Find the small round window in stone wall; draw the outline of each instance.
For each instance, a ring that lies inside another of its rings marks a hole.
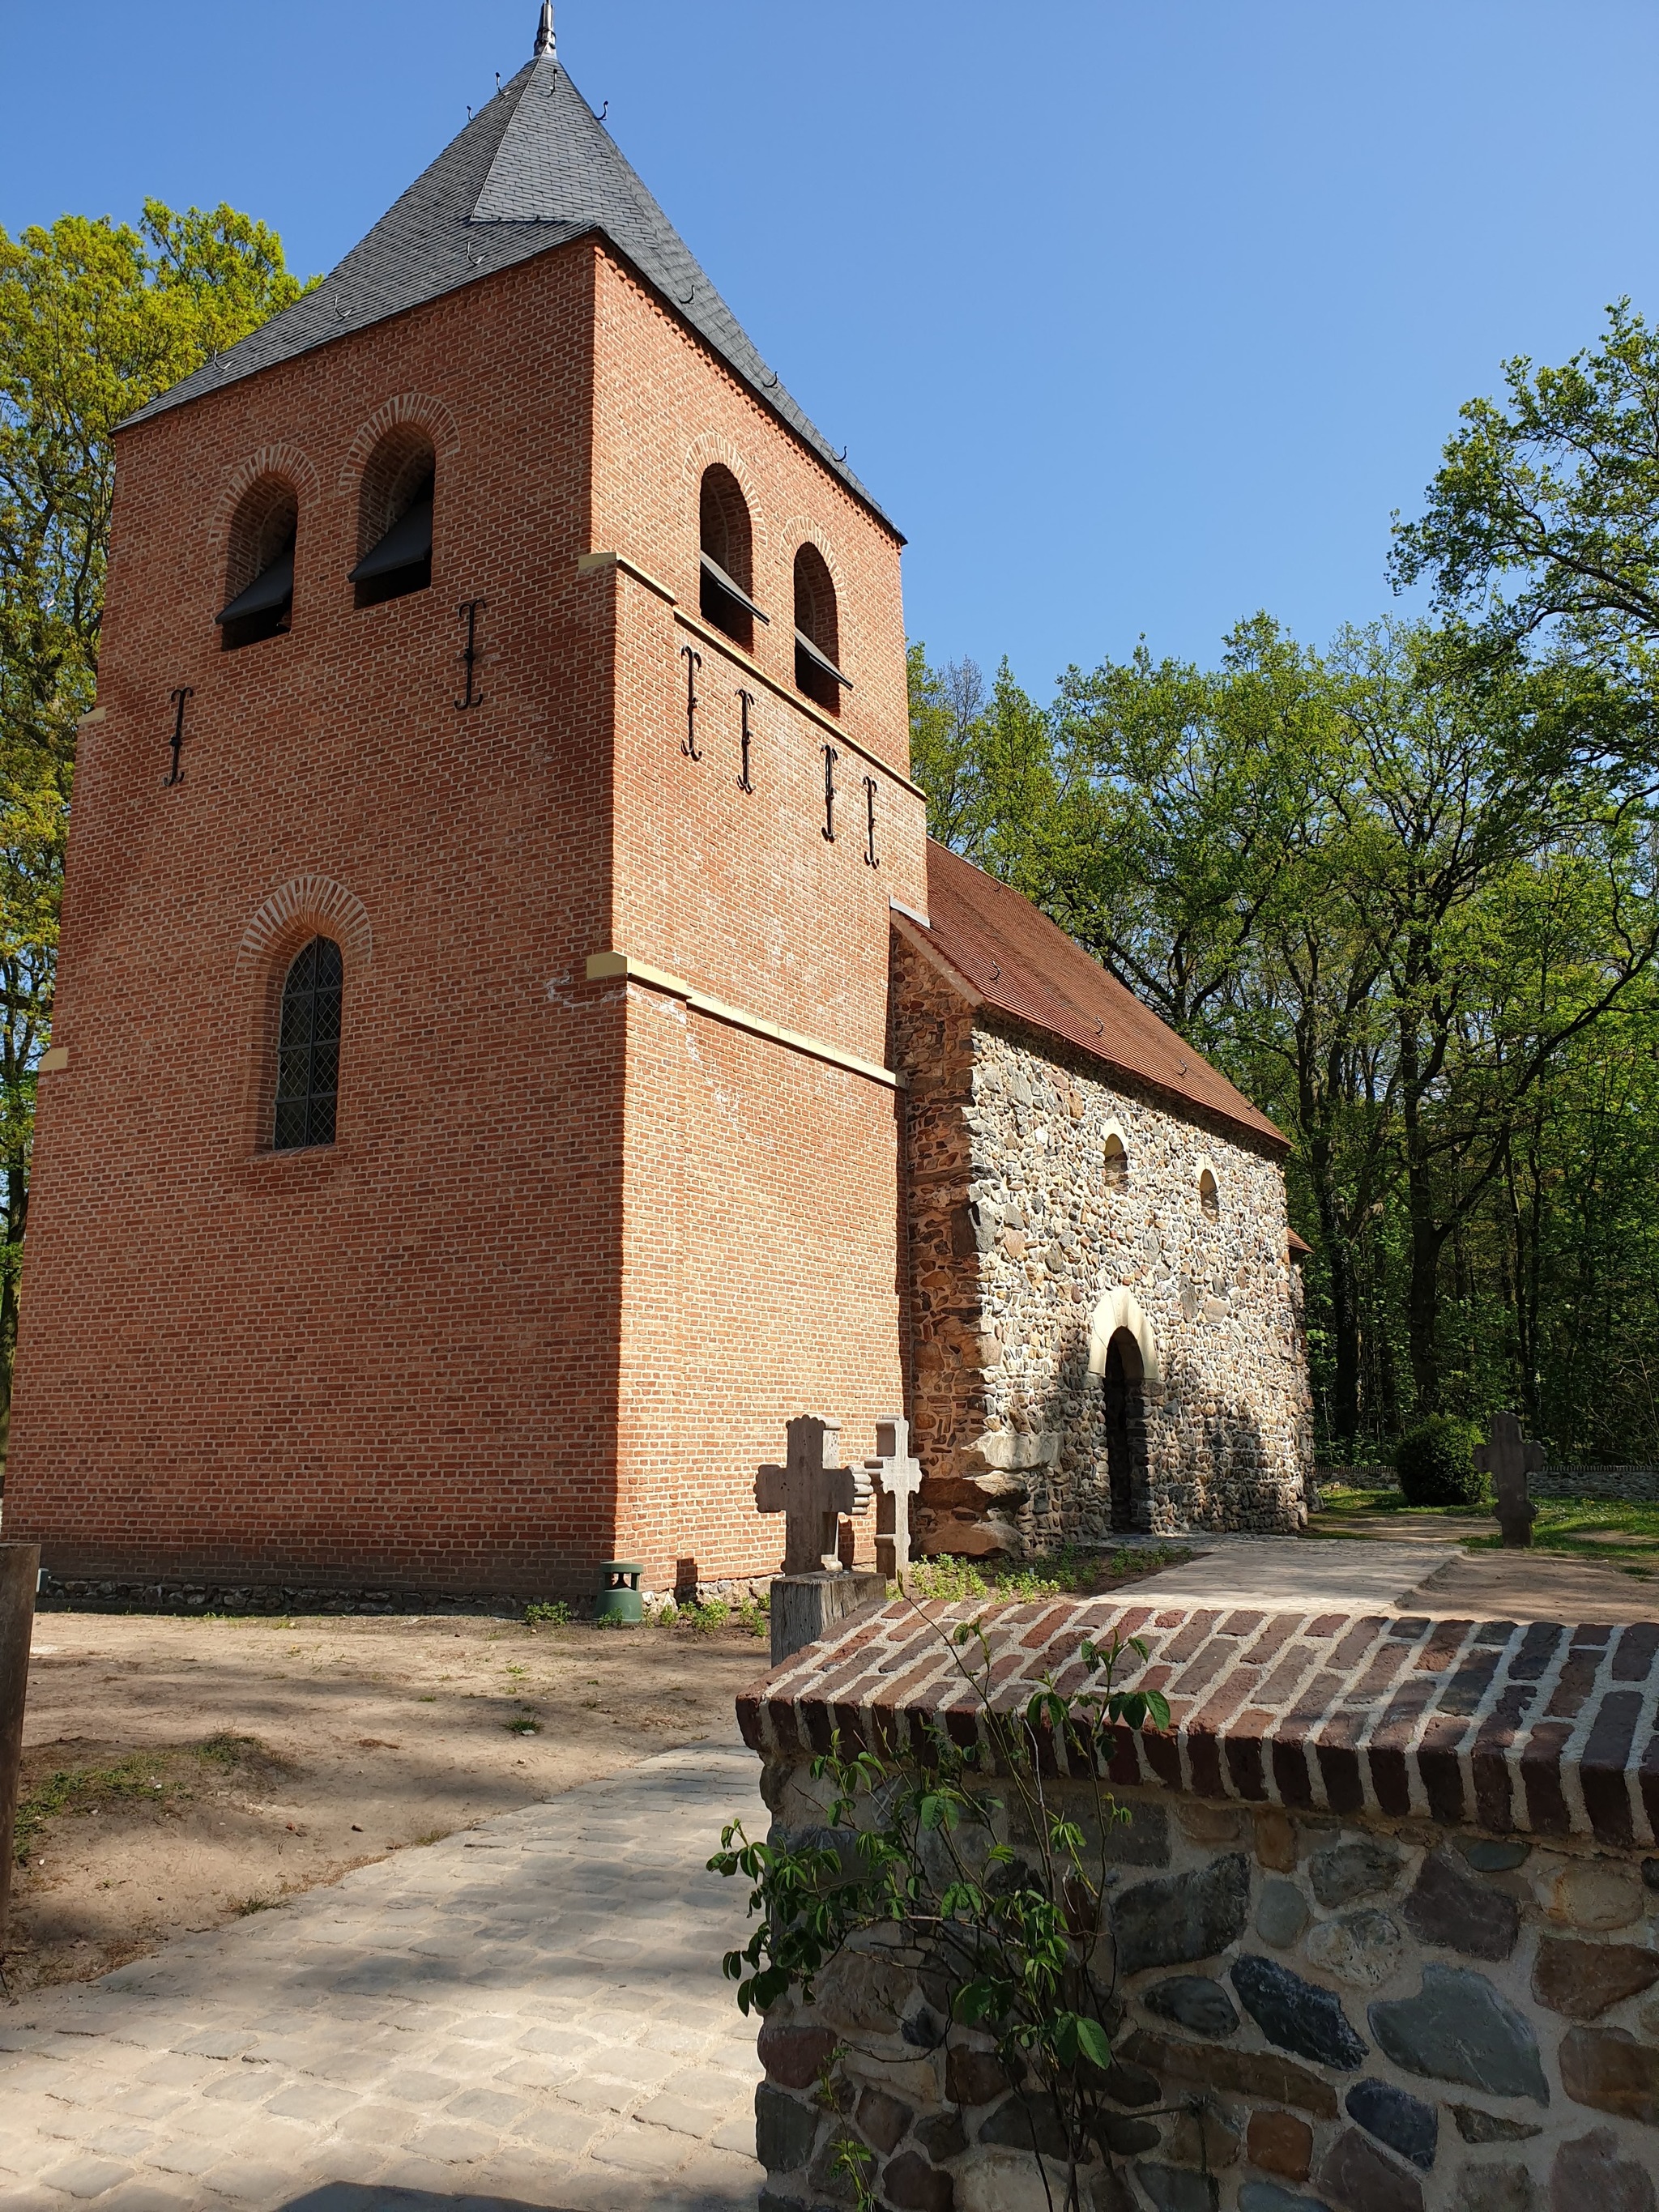
[[[1219,1210],[1218,1194],[1215,1177],[1212,1170],[1206,1166],[1200,1175],[1199,1188],[1200,1200],[1205,1216],[1211,1220],[1218,1220]]]
[[[1123,1139],[1116,1133],[1107,1134],[1103,1148],[1103,1176],[1105,1185],[1109,1188],[1120,1190],[1126,1188],[1128,1182],[1128,1159]]]

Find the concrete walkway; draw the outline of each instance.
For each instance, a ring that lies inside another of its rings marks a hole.
[[[178,1943],[96,1984],[45,1991],[0,2009],[0,2212],[94,2206],[128,2212],[303,2207],[308,2212],[514,2204],[589,2212],[720,2212],[756,2204],[761,2173],[754,2152],[755,2027],[739,2014],[720,1957],[743,1938],[747,1887],[704,1871],[724,1820],[738,1814],[763,1834],[757,1760],[745,1750],[722,1744],[690,1747],[430,1846],[411,1850],[210,1936]]]
[[[1536,1551],[1465,1551],[1461,1528],[1449,1536],[1436,1529],[1399,1540],[1370,1535],[1291,1538],[1195,1533],[1183,1540],[1192,1543],[1195,1557],[1147,1577],[1123,1595],[1145,1595],[1162,1601],[1231,1607],[1321,1607],[1334,1611],[1377,1611],[1433,1616],[1620,1623],[1652,1620],[1659,1606],[1659,1583],[1634,1577],[1611,1564],[1559,1557]]]

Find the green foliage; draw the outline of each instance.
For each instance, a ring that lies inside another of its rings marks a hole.
[[[1408,1506],[1449,1507],[1480,1505],[1484,1497],[1484,1479],[1474,1466],[1473,1453],[1479,1432],[1469,1422],[1437,1413],[1407,1433],[1395,1447],[1395,1462],[1402,1495]]]
[[[525,1607],[524,1618],[526,1625],[533,1628],[542,1626],[562,1627],[570,1625],[573,1616],[570,1605],[565,1601],[532,1601]]]
[[[710,1870],[749,1880],[753,1934],[723,1961],[744,2014],[769,2009],[793,1990],[810,2002],[816,1980],[842,1952],[879,1930],[927,1952],[928,1971],[948,1990],[950,2017],[990,2032],[1009,2076],[1058,2121],[1067,2145],[1067,2206],[1079,2203],[1079,2172],[1107,2142],[1103,2077],[1111,2062],[1115,1979],[1107,1833],[1126,1814],[1102,1785],[1118,1728],[1167,1727],[1170,1711],[1161,1693],[1121,1689],[1114,1678],[1135,1642],[1079,1645],[1085,1686],[1062,1694],[1050,1678],[1017,1711],[999,1711],[993,1703],[994,1656],[983,1617],[934,1632],[951,1652],[978,1711],[982,1747],[966,1751],[935,1726],[925,1765],[908,1767],[870,1750],[844,1754],[838,1735],[811,1770],[829,1789],[827,1828],[851,1845],[825,1843],[822,1829],[751,1841],[740,1821],[727,1825]],[[1055,1808],[1043,1778],[1057,1764],[1088,1776],[1092,1817],[1082,1821]]]
[[[1068,1545],[1053,1554],[1016,1564],[1002,1560],[979,1562],[947,1554],[913,1563],[908,1571],[908,1592],[915,1597],[955,1602],[984,1600],[1026,1601],[1088,1589],[1092,1578],[1091,1565],[1085,1555]]]
[[[1651,740],[1653,656],[1659,644],[1659,337],[1626,298],[1610,308],[1601,343],[1578,351],[1563,368],[1537,368],[1523,356],[1504,364],[1507,404],[1478,398],[1461,409],[1462,427],[1448,442],[1422,518],[1395,529],[1395,572],[1402,585],[1431,579],[1447,609],[1472,611],[1496,643],[1542,636],[1616,678],[1627,693],[1634,728]]]
[[[1137,654],[1067,677],[1041,714],[1001,675],[996,712],[969,667],[936,676],[912,653],[913,730],[946,780],[933,830],[1018,887],[1241,1086],[1290,1135],[1292,1218],[1315,1249],[1307,1271],[1309,1339],[1321,1430],[1340,1461],[1425,1414],[1509,1403],[1561,1448],[1637,1455],[1659,1447],[1659,1402],[1640,1349],[1659,1320],[1658,1227],[1638,1194],[1659,1141],[1659,815],[1628,754],[1625,702],[1605,668],[1502,652],[1457,622],[1349,630],[1316,655],[1260,615],[1234,629],[1214,670]]]
[[[78,720],[94,704],[114,468],[111,434],[120,421],[300,296],[275,233],[228,207],[178,213],[149,200],[140,228],[70,216],[13,239],[0,228],[0,1422],[7,1407],[27,1203],[36,1066],[50,1036],[62,873]]]

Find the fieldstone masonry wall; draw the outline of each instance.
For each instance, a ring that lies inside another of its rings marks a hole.
[[[975,1012],[906,942],[895,940],[895,1065],[906,1074],[914,1436],[925,1470],[918,1533],[925,1549],[978,1555],[1104,1539],[1113,1528],[1102,1370],[1109,1335],[1121,1326],[1134,1334],[1144,1376],[1131,1395],[1131,1453],[1139,1462],[1127,1525],[1161,1533],[1192,1527],[1290,1529],[1302,1523],[1311,1461],[1311,1419],[1297,1272],[1291,1264],[1283,1167],[1267,1144],[1247,1144],[1194,1109],[1177,1114],[1126,1079],[1105,1081],[1100,1062]],[[1215,1211],[1200,1202],[1200,1176],[1207,1165],[1216,1182]]]
[[[1112,1837],[1119,2002],[1106,2155],[1090,2179],[1094,2212],[1656,2212],[1659,2146],[1659,1739],[1654,1729],[1659,1626],[1615,1628],[1133,1609],[1098,1604],[1000,1608],[993,1632],[1001,1704],[1018,1705],[1045,1670],[1073,1685],[1080,1638],[1140,1632],[1152,1646],[1143,1677],[1171,1695],[1172,1728],[1151,1740],[1119,1732],[1110,1774],[1132,1822]],[[896,1929],[822,1977],[812,2006],[774,2009],[763,2031],[758,2139],[772,2211],[837,2200],[832,2145],[850,2133],[878,2154],[879,2202],[939,2212],[1036,2212],[1046,2204],[1024,2103],[1001,2074],[986,2036],[944,2025],[939,1979]],[[922,1722],[945,1712],[959,1741],[975,1730],[946,1650],[912,1608],[893,1605],[775,1674],[738,1704],[746,1739],[766,1758],[765,1796],[784,1828],[823,1819],[809,1758],[838,1726],[847,1740],[918,1748]],[[814,2086],[832,2051],[847,2090],[834,2111],[815,2100]],[[1085,1803],[1084,1785],[1057,1774],[1054,1793]],[[947,1633],[962,1608],[933,1608]]]

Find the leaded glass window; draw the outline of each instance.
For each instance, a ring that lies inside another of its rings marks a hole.
[[[304,947],[289,967],[283,997],[274,1135],[276,1150],[331,1144],[335,1139],[343,967],[339,946],[331,939],[319,936]]]

